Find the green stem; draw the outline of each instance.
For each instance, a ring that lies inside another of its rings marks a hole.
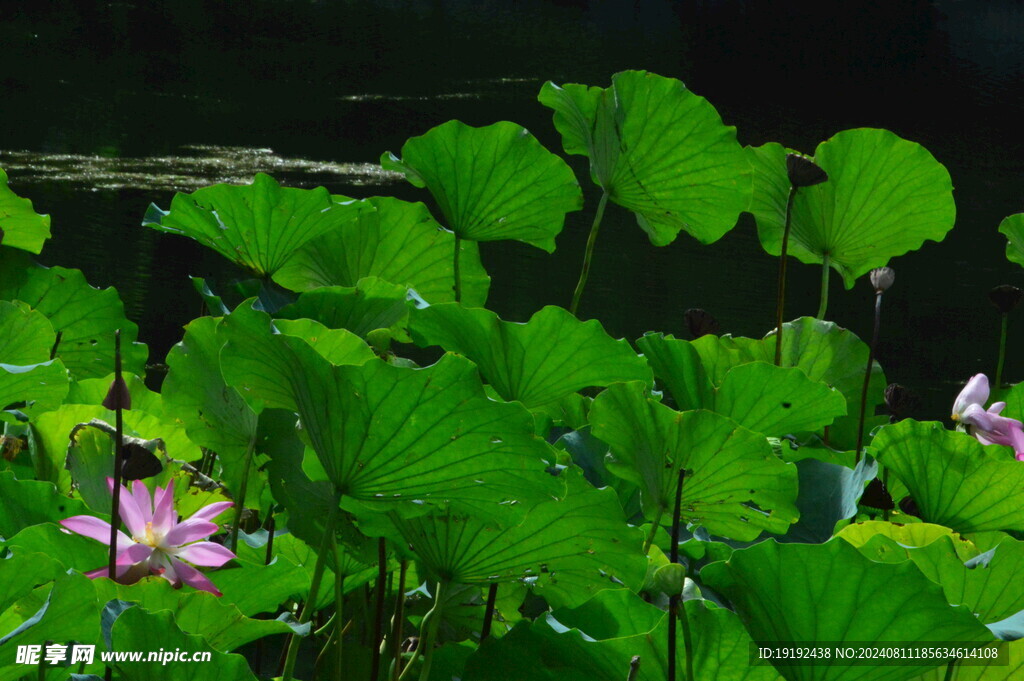
[[[823,254],[823,267],[821,283],[821,292],[819,309],[816,318],[824,321],[828,303],[830,269],[831,269],[829,253]]]
[[[492,582],[489,586],[480,640],[482,642],[489,637],[494,615],[496,599],[498,588],[497,582]]]
[[[340,494],[336,491],[332,507],[327,519],[323,537],[318,554],[308,596],[299,617],[299,624],[309,621],[315,609],[321,583],[325,569],[327,552],[331,549],[334,538],[334,531],[340,508]],[[282,675],[282,681],[292,681],[300,643],[298,638],[293,632],[289,637],[284,668]]]
[[[888,493],[889,489],[888,483],[889,479],[889,472],[887,467],[884,467],[882,473],[882,480],[883,490]],[[883,511],[883,520],[887,522],[890,520],[891,509],[885,508]]]
[[[874,354],[878,339],[880,326],[880,320],[882,297],[882,291],[876,291],[874,328],[862,387],[855,455],[855,463],[859,463],[863,441],[863,434],[868,390],[873,366]]]
[[[230,548],[233,553],[236,553],[240,523],[245,507],[245,501],[247,493],[247,488],[254,451],[255,440],[251,439],[246,451],[243,469],[243,475],[239,487],[239,492],[232,524],[230,536]]]
[[[1005,355],[1005,350],[1008,325],[1008,314],[1002,313],[1000,340],[998,360],[995,377],[995,388],[999,390],[1002,386],[1002,377]]]
[[[438,585],[432,607],[426,614],[420,624],[420,638],[412,657],[399,677],[399,681],[404,681],[410,673],[418,657],[424,654],[424,666],[420,676],[421,681],[429,678],[429,648],[427,653],[422,652],[428,644],[432,648],[435,636],[431,634],[437,630],[434,621],[439,615],[442,600],[446,585],[442,580]]]
[[[947,665],[946,671],[944,677],[944,681],[951,681],[953,680],[956,667],[956,659],[951,659]]]
[[[660,526],[660,521],[664,512],[664,507],[659,505],[655,514],[654,520],[652,523],[650,532],[645,541],[643,548],[643,554],[647,555],[653,543],[657,530]]]
[[[396,681],[401,673],[402,635],[404,620],[404,611],[406,580],[408,565],[408,561],[402,560],[400,564],[399,582],[397,591],[394,618],[392,625],[392,644],[394,648],[394,654],[391,681]]]
[[[453,260],[454,282],[454,288],[455,302],[457,303],[461,302],[461,288],[460,265],[460,261],[461,241],[460,237],[456,234],[454,240],[454,255]]]
[[[676,618],[678,617],[683,630],[686,680],[694,681],[691,631],[681,594],[675,594],[670,597],[669,614],[668,647],[668,681],[675,681],[676,655]],[[674,513],[671,533],[672,541],[669,558],[672,563],[679,563],[679,553],[678,546],[682,491],[685,478],[685,468],[678,471]]]
[[[373,646],[371,668],[371,681],[377,681],[379,677],[379,672],[383,631],[384,607],[384,601],[386,589],[387,563],[386,541],[383,537],[378,539],[378,573],[376,583],[376,595]]]
[[[447,585],[447,581],[439,581],[434,605],[432,609],[432,615],[429,622],[426,639],[421,639],[420,644],[427,646],[424,653],[424,660],[420,675],[420,681],[428,681],[430,676],[430,672],[433,654],[435,647],[441,612],[443,608],[443,603],[446,596]]]
[[[578,309],[581,297],[587,281],[588,276],[595,244],[599,229],[608,199],[608,192],[604,191],[599,202],[597,209],[591,228],[586,247],[584,259],[579,279],[573,295],[570,311],[573,315],[577,314]]]
[[[790,232],[792,207],[797,188],[791,186],[787,201],[783,236],[781,248],[777,293],[777,319],[776,332],[777,336],[774,362],[776,366],[781,366],[781,357],[783,338],[783,329],[784,307],[786,288],[788,242]]]
[[[117,539],[118,531],[121,524],[119,512],[120,508],[120,497],[123,480],[124,451],[123,444],[123,406],[118,394],[115,406],[115,442],[114,483],[112,494],[111,526],[108,559],[108,575],[111,580],[116,580]],[[114,354],[115,364],[115,385],[122,383],[121,332],[119,328],[115,333],[115,350]]]
[[[637,675],[639,671],[641,659],[639,655],[634,655],[631,659],[630,663],[629,670],[626,681],[635,681]]]
[[[344,623],[343,612],[344,590],[344,575],[341,569],[341,557],[338,543],[332,532],[334,554],[335,558],[335,577],[334,584],[335,604],[337,623],[334,629],[337,633],[336,640],[336,677],[341,678],[343,667],[343,647]]]

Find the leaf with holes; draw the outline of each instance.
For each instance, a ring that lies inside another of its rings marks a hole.
[[[50,216],[36,213],[30,200],[18,196],[8,187],[8,175],[0,168],[0,236],[1,245],[39,254],[46,240],[50,239]]]

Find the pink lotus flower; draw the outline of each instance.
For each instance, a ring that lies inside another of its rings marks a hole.
[[[220,529],[211,520],[231,506],[233,502],[219,502],[208,505],[196,512],[189,518],[180,522],[173,505],[173,483],[169,482],[166,488],[157,487],[153,499],[143,481],[135,480],[131,493],[122,485],[120,500],[120,515],[132,537],[117,531],[116,577],[118,582],[130,584],[149,574],[161,575],[177,588],[183,583],[218,596],[222,595],[212,582],[194,567],[183,561],[202,566],[219,567],[236,556],[222,545],[203,540]],[[59,521],[68,530],[110,545],[110,523],[92,516],[80,515]],[[91,578],[109,576],[108,567],[84,573]],[[108,485],[113,492],[114,481],[108,477]]]
[[[951,418],[965,427],[969,427],[972,434],[983,444],[995,444],[1013,447],[1017,461],[1024,461],[1024,424],[1017,420],[1001,416],[1001,412],[1006,406],[1005,402],[995,402],[986,410],[983,403],[989,398],[989,385],[987,377],[983,374],[976,374],[968,383],[955,400]]]

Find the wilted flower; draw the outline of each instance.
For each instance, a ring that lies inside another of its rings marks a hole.
[[[869,276],[872,285],[876,292],[883,292],[890,288],[894,282],[895,274],[894,269],[887,267],[881,267],[871,271]]]
[[[684,314],[684,320],[693,339],[699,338],[705,335],[717,335],[721,332],[719,323],[711,314],[704,310],[699,308],[690,308]]]
[[[1007,314],[1018,305],[1024,293],[1020,288],[1010,285],[999,285],[990,290],[989,295],[990,300],[995,307],[1003,314]]]
[[[211,520],[231,506],[233,502],[219,502],[208,505],[194,513],[190,518],[179,522],[173,503],[173,482],[165,488],[158,487],[152,498],[144,482],[134,481],[131,493],[122,485],[120,500],[120,515],[132,537],[118,531],[116,566],[117,581],[132,584],[148,574],[161,575],[177,588],[183,583],[219,596],[220,592],[206,576],[184,561],[200,566],[219,567],[236,556],[222,545],[203,540],[220,529]],[[61,524],[69,530],[109,545],[111,527],[109,523],[92,516],[80,515],[61,520]],[[84,573],[91,578],[109,576],[108,567]],[[113,480],[108,478],[108,485],[113,492]]]
[[[828,174],[812,160],[799,154],[789,153],[786,158],[788,179],[793,187],[807,187],[822,183],[828,180]]]

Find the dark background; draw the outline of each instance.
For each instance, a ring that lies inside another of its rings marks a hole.
[[[424,0],[361,2],[180,0],[172,2],[0,3],[0,165],[9,171],[12,187],[53,218],[54,237],[40,257],[44,263],[82,268],[94,286],[116,285],[157,362],[201,308],[186,275],[230,277],[224,260],[190,241],[139,226],[150,201],[166,208],[174,192],[221,181],[247,182],[257,170],[270,172],[286,185],[317,186],[359,198],[382,193],[426,202],[428,194],[371,172],[381,153],[453,117],[478,126],[505,119],[524,124],[551,150],[563,154],[549,111],[535,101],[545,80],[607,86],[617,70],[643,69],[678,78],[714,104],[745,145],[776,141],[812,154],[817,143],[848,127],[884,127],[927,147],[952,173],[958,210],[957,225],[945,240],[893,261],[898,283],[886,296],[879,357],[890,380],[906,384],[923,396],[920,418],[945,418],[960,383],[976,371],[994,372],[999,318],[985,295],[997,283],[1024,285],[1024,271],[1004,258],[1005,239],[995,230],[1003,217],[1023,210],[1024,7],[1010,0],[792,3],[767,1],[639,2]],[[668,248],[654,248],[624,209],[609,206],[581,313],[599,317],[613,335],[633,338],[650,329],[685,335],[681,314],[689,307],[707,307],[735,335],[761,336],[773,323],[776,259],[763,253],[748,215],[718,243],[703,247],[684,234]],[[507,319],[524,320],[544,304],[568,305],[597,197],[582,158],[571,158],[588,198],[584,211],[570,215],[554,256],[515,242],[485,243],[481,252],[494,281],[489,306]],[[865,279],[848,292],[834,275],[828,317],[864,337],[870,334],[872,293]],[[816,312],[820,268],[792,263],[788,317]],[[1015,352],[1024,337],[1020,313],[1011,319],[1006,377],[1024,379],[1024,360]]]

